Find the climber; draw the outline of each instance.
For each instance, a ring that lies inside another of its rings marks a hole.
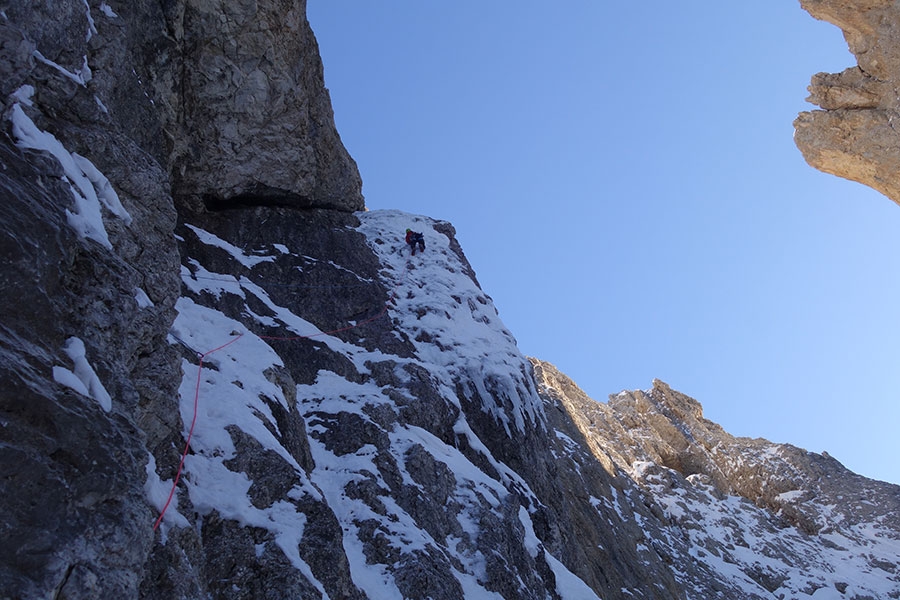
[[[410,246],[412,255],[415,255],[417,244],[420,251],[424,252],[425,246],[424,237],[422,233],[412,231],[411,229],[407,228],[406,231],[406,243]]]

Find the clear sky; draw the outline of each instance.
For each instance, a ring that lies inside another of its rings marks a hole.
[[[792,123],[798,112],[813,108],[805,100],[810,76],[819,71],[837,72],[855,64],[837,27],[812,19],[795,0],[652,2],[493,0],[421,1],[308,0],[309,19],[319,41],[339,133],[360,168],[369,209],[394,208],[451,221],[481,283],[525,353],[554,363],[597,401],[624,389],[647,389],[656,377],[703,403],[704,415],[735,435],[760,437],[830,454],[862,475],[900,484],[900,369],[898,363],[900,288],[900,207],[869,188],[813,170],[794,146]]]

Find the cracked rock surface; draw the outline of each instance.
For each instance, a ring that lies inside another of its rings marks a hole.
[[[900,113],[900,9],[895,2],[883,0],[801,0],[801,5],[815,18],[827,21],[841,28],[850,50],[859,63],[837,74],[820,73],[813,76],[808,100],[821,109],[801,113],[795,121],[795,142],[809,164],[819,170],[868,185],[900,204],[900,182],[896,177],[900,164],[900,133],[898,129]]]

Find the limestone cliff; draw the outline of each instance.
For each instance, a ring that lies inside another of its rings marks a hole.
[[[122,152],[118,146],[129,146],[163,168],[177,200],[198,207],[205,202],[218,206],[268,203],[286,206],[363,209],[360,175],[336,132],[316,41],[305,17],[305,2],[194,0],[163,2],[87,3],[82,0],[5,2],[0,23],[0,101],[4,110],[10,106],[9,94],[25,85],[33,85],[39,116],[48,131],[65,137],[73,150],[91,148],[94,155]]]
[[[0,599],[25,599],[478,599],[707,598],[897,597],[897,488],[857,477],[829,458],[786,446],[733,438],[703,418],[699,403],[663,385],[595,403],[551,365],[523,358],[469,265],[449,223],[393,211],[363,211],[359,177],[335,130],[315,43],[301,3],[278,0],[9,1],[0,4],[0,265]],[[411,258],[399,237],[406,226],[424,232],[427,250]]]
[[[175,48],[161,72],[167,74],[157,85],[164,85],[175,114],[166,125],[172,141],[171,157],[176,194],[220,205],[266,203],[285,206],[362,210],[361,181],[355,164],[342,145],[334,125],[330,99],[323,83],[323,70],[316,42],[306,18],[306,3],[247,0],[192,0],[168,4],[166,44]]]
[[[570,444],[570,457],[587,454],[615,478],[613,501],[598,496],[590,501],[600,510],[628,504],[650,510],[650,518],[636,510],[632,519],[641,524],[642,542],[663,557],[680,590],[690,598],[801,598],[812,596],[844,598],[890,598],[900,593],[895,576],[900,569],[895,548],[900,538],[900,487],[867,479],[849,472],[833,458],[761,439],[736,438],[703,417],[701,404],[656,380],[651,390],[618,393],[603,405],[587,397],[572,381],[547,362],[532,360],[548,408],[548,415],[560,438],[579,442]],[[593,461],[581,457],[577,471]],[[628,528],[616,527],[620,535]]]
[[[840,27],[858,64],[838,74],[819,73],[812,78],[809,101],[823,109],[801,113],[795,122],[795,141],[810,165],[823,171],[868,185],[900,204],[900,186],[895,175],[900,167],[900,138],[895,121],[900,104],[900,11],[895,2],[888,0],[801,0],[801,5],[815,18],[827,21]]]

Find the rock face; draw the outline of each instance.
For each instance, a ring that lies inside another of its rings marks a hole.
[[[795,122],[795,141],[809,164],[820,170],[868,185],[900,204],[900,189],[895,176],[900,165],[900,135],[896,129],[900,96],[896,91],[900,85],[900,11],[894,2],[887,0],[801,0],[801,5],[814,17],[834,24],[841,28],[858,65],[837,74],[819,73],[812,78],[809,101],[823,109],[801,113]]]
[[[556,409],[546,411],[557,432],[582,443],[570,446],[581,453],[587,451],[617,479],[615,502],[627,497],[631,506],[650,511],[647,518],[638,509],[632,518],[640,524],[644,542],[663,558],[682,593],[697,598],[805,598],[821,590],[823,596],[845,598],[889,598],[900,594],[896,548],[900,535],[900,488],[853,474],[832,458],[760,439],[735,438],[702,416],[701,404],[657,380],[649,391],[624,392],[610,397],[607,405],[593,401],[550,364],[532,359],[543,397]],[[609,502],[593,502],[600,512]]]
[[[589,398],[550,364],[523,358],[465,257],[450,224],[394,211],[363,212],[358,175],[334,130],[318,57],[300,2],[257,1],[5,1],[0,12],[0,86],[4,133],[0,140],[0,531],[0,599],[23,599],[461,599],[710,598],[897,597],[898,488],[854,476],[830,458],[765,441],[735,439],[703,418],[700,404],[658,382],[651,391],[622,393],[603,405]],[[427,250],[411,258],[399,237],[407,226],[424,233]]]
[[[231,201],[356,210],[363,207],[358,174],[336,133],[321,75],[321,63],[301,3],[223,3],[220,15],[200,2],[4,1],[0,11],[0,97],[4,134],[0,139],[0,279],[3,285],[0,337],[2,396],[2,533],[0,597],[137,597],[152,569],[153,529],[148,529],[147,466],[155,452],[162,472],[174,468],[166,459],[185,444],[177,406],[180,356],[166,340],[180,292],[179,253],[174,234],[176,211],[202,210],[204,201],[226,206]],[[240,18],[245,25],[254,9],[260,14],[255,51],[266,46],[249,78],[261,85],[266,74],[267,92],[249,112],[243,95],[241,52],[223,50],[214,77],[229,69],[230,82],[211,89],[187,81],[204,77],[201,68],[210,58],[212,38]],[[211,93],[233,109],[219,115],[255,143],[263,136],[270,141],[252,151],[224,143],[208,109]],[[190,568],[176,588],[188,598],[204,586]],[[209,133],[195,139],[197,125]]]
[[[260,2],[256,0],[188,0],[168,15],[167,27],[179,52],[176,57],[173,105],[179,107],[171,126],[174,137],[172,156],[176,193],[219,206],[260,204],[362,210],[361,181],[354,161],[345,150],[335,129],[329,94],[324,87],[322,65],[314,37],[306,18],[306,2]]]
[[[148,154],[167,171],[176,199],[192,207],[266,204],[358,210],[364,208],[359,173],[337,135],[316,42],[305,16],[305,2],[191,0],[171,2],[99,2],[90,8],[81,0],[5,3],[0,48],[2,54],[0,99],[7,108],[9,95],[24,84],[35,86],[37,104],[46,108],[47,126],[52,133],[78,128],[84,138],[90,129],[116,132]],[[66,131],[69,140],[76,132]]]

